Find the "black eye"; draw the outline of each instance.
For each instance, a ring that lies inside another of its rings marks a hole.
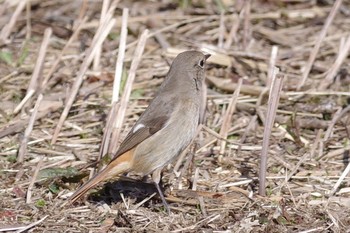
[[[203,60],[205,59],[203,59],[199,61],[198,65],[202,68],[204,68],[205,61]]]

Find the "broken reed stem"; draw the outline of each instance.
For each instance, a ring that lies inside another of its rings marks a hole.
[[[31,29],[32,31],[31,26],[31,2],[29,1],[27,1],[26,6],[26,40],[29,40],[31,37]]]
[[[112,136],[114,125],[117,120],[117,112],[119,111],[120,103],[118,103],[120,90],[120,86],[122,75],[125,52],[126,42],[128,33],[127,31],[128,19],[128,15],[129,9],[124,7],[122,15],[122,21],[120,38],[119,45],[118,55],[116,63],[113,87],[113,92],[111,108],[107,120],[105,130],[101,144],[99,156],[98,161],[107,154],[110,147],[110,140]],[[117,144],[117,142],[113,142]]]
[[[31,202],[32,190],[41,167],[42,167],[44,157],[42,156],[39,161],[36,167],[33,175],[29,184],[27,191],[26,199],[26,203],[29,204]]]
[[[122,21],[120,37],[118,53],[118,55],[116,63],[114,81],[113,86],[113,90],[112,103],[117,101],[119,100],[120,86],[122,76],[124,57],[125,57],[126,43],[128,33],[127,29],[128,21],[129,9],[124,7],[122,15]]]
[[[341,48],[337,57],[331,68],[329,70],[328,74],[320,84],[319,90],[324,90],[326,89],[332,84],[333,80],[337,73],[340,67],[346,58],[349,52],[350,48],[350,35],[349,35],[345,43],[345,45],[341,46]]]
[[[91,45],[86,53],[86,56],[77,75],[76,79],[71,90],[71,94],[67,100],[66,105],[62,113],[56,128],[52,137],[51,144],[54,144],[56,141],[59,133],[73,103],[80,87],[83,81],[85,74],[93,59],[95,53],[99,45],[101,45],[107,36],[114,25],[116,21],[115,19],[110,19],[113,12],[114,12],[115,6],[112,5],[108,15],[106,17],[106,22],[100,25],[92,41]]]
[[[223,10],[220,15],[219,28],[218,46],[219,48],[223,48],[223,43],[226,30],[225,27],[225,15]]]
[[[235,110],[236,105],[239,95],[243,80],[241,77],[238,81],[237,85],[237,89],[235,91],[232,95],[231,99],[223,119],[220,131],[221,138],[222,137],[226,139],[227,139],[229,129],[230,129],[232,118],[232,116]],[[220,155],[223,155],[225,150],[226,145],[226,141],[221,141],[220,150]]]
[[[116,119],[118,110],[119,110],[120,104],[119,102],[113,102],[107,118],[106,124],[103,136],[101,143],[99,155],[97,161],[99,161],[108,153],[108,149],[109,149],[112,135],[113,131],[113,125]],[[115,142],[113,143],[118,143],[116,142]]]
[[[310,72],[317,55],[318,52],[320,48],[321,44],[325,37],[328,29],[332,22],[339,8],[342,3],[342,0],[336,0],[336,1],[333,5],[333,6],[321,31],[319,36],[318,36],[313,49],[310,54],[310,56],[305,68],[305,69],[302,75],[302,78],[299,83],[296,90],[300,90],[304,84]]]
[[[125,116],[128,102],[131,94],[132,88],[133,83],[136,75],[136,71],[141,59],[144,49],[148,36],[149,30],[145,29],[141,35],[138,41],[137,47],[136,47],[133,58],[130,68],[127,81],[124,89],[122,97],[120,103],[120,107],[118,111],[118,116],[115,123],[115,128],[112,135],[112,141],[115,142],[111,147],[111,151],[109,151],[113,154],[117,151],[118,143],[117,143],[120,136],[122,125],[124,121]]]
[[[323,140],[324,142],[328,140],[331,136],[332,131],[335,125],[346,113],[350,111],[350,105],[349,105],[343,109],[338,109],[336,113],[334,115],[328,127]]]
[[[233,25],[232,26],[228,36],[226,40],[224,45],[224,49],[229,49],[231,47],[232,43],[232,42],[237,40],[236,34],[238,30],[240,23],[241,16],[240,18],[235,12],[232,16]]]
[[[248,135],[248,134],[252,129],[256,122],[258,116],[256,115],[254,115],[250,120],[247,127],[246,128],[244,132],[239,141],[240,144],[242,144],[238,146],[237,153],[239,155],[242,149],[242,145],[245,141]]]
[[[94,71],[98,71],[99,70],[102,47],[100,46],[99,46],[96,51],[93,62],[93,66],[92,70]],[[107,13],[108,8],[110,4],[110,0],[103,0],[102,5],[100,18],[100,22],[98,23],[102,24],[103,23]]]
[[[35,105],[27,127],[24,134],[23,138],[20,145],[18,153],[17,162],[22,163],[24,160],[25,155],[27,151],[27,145],[29,138],[30,135],[33,129],[33,128],[40,105],[43,98],[43,96],[41,93],[38,97]]]
[[[15,114],[17,114],[22,108],[25,104],[34,94],[37,90],[41,88],[42,78],[41,78],[44,61],[51,35],[52,35],[52,29],[50,28],[46,28],[44,33],[44,37],[41,45],[40,48],[38,56],[32,76],[29,85],[27,89],[26,95],[22,100],[19,105],[15,108],[14,113]]]
[[[244,11],[244,17],[243,34],[243,46],[244,50],[246,50],[248,45],[248,41],[250,40],[250,20],[251,2],[250,0],[246,0],[245,2]]]
[[[5,25],[2,29],[0,33],[0,44],[5,43],[5,44],[9,42],[8,39],[9,35],[10,36],[12,29],[14,26],[16,22],[19,15],[20,15],[27,3],[27,0],[20,0],[18,4],[8,24]]]
[[[342,109],[340,106],[334,114],[331,121],[330,122],[324,136],[323,141],[326,142],[331,136],[333,130],[334,124],[335,126],[337,119],[338,121],[338,118],[342,111]]]
[[[287,183],[294,175],[298,170],[300,167],[307,159],[309,157],[310,159],[314,157],[314,154],[317,148],[317,146],[320,142],[321,140],[321,136],[323,132],[323,130],[321,129],[317,132],[316,138],[310,150],[310,153],[305,153],[298,162],[295,166],[289,173],[285,180],[284,181],[282,185],[280,185],[281,188],[285,186]]]
[[[265,123],[262,148],[260,159],[259,180],[259,195],[264,196],[266,195],[266,178],[267,164],[267,160],[269,145],[269,141],[277,110],[283,81],[283,76],[277,74],[279,69],[275,68],[273,73],[272,80],[272,85],[269,94],[268,107],[267,111],[267,115]]]
[[[80,21],[76,29],[63,48],[57,58],[56,58],[54,63],[48,73],[43,80],[41,89],[43,89],[47,86],[46,85],[53,74],[57,69],[58,66],[61,61],[62,58],[66,51],[76,39],[78,36],[82,28],[86,22],[87,21],[87,17],[86,17],[81,21]]]
[[[274,72],[274,67],[275,69],[276,62],[278,51],[278,46],[274,46],[276,45],[272,46],[270,59],[269,62],[268,74],[267,75],[268,78],[266,82],[266,87],[270,89],[271,87],[271,82],[272,80],[268,77],[272,77],[272,73]]]
[[[28,232],[27,231],[35,226],[40,224],[48,217],[50,216],[48,215],[45,216],[39,220],[30,224],[27,226],[21,229],[20,228],[17,232],[16,230],[16,233]]]
[[[182,25],[188,24],[204,20],[208,20],[213,19],[213,20],[217,19],[217,15],[213,15],[215,16],[201,16],[184,20],[180,22],[169,25],[149,33],[147,38],[150,38],[158,34],[159,33],[165,32],[176,28]],[[132,47],[139,42],[136,40],[126,45],[126,48],[128,48]]]
[[[333,196],[346,176],[349,174],[350,170],[350,163],[348,163],[348,164],[345,170],[344,170],[339,178],[333,188],[330,192],[330,196]]]

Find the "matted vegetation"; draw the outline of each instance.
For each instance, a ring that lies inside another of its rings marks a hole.
[[[212,1],[97,1],[9,0],[0,2],[0,156],[0,231],[59,232],[347,232],[350,227],[350,181],[349,177],[350,123],[349,102],[350,90],[349,59],[350,37],[350,1],[309,1],[305,0],[243,1],[224,0]],[[212,54],[207,67],[207,105],[203,124],[193,144],[178,161],[164,169],[162,181],[172,214],[168,216],[152,184],[131,173],[117,181],[102,184],[73,205],[65,205],[66,199],[96,170],[101,151],[114,151],[156,92],[176,54],[191,48]],[[282,90],[272,92],[270,96],[281,94],[272,130],[264,130],[270,119],[266,111],[273,112],[273,106],[269,104],[269,89],[273,76],[282,81]],[[258,195],[259,183],[258,177],[263,141],[269,142],[265,196]],[[121,95],[113,90],[115,72],[120,79]],[[127,35],[122,35],[121,28],[127,28]],[[116,72],[116,61],[119,53],[120,61]],[[112,132],[112,142],[105,136]],[[125,42],[125,57],[121,56]],[[277,76],[274,67],[279,69]]]

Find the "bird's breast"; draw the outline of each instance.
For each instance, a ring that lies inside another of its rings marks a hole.
[[[177,157],[189,144],[195,135],[199,119],[199,104],[195,101],[183,99],[174,109],[168,122],[165,127],[141,143],[136,148],[133,169],[134,171],[145,174],[145,175],[150,173],[157,168],[162,167],[169,163]]]

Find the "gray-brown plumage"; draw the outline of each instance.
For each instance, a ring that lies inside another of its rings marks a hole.
[[[177,157],[189,144],[194,136],[198,125],[202,102],[203,86],[205,75],[205,65],[206,59],[211,55],[205,55],[197,51],[187,51],[180,54],[175,58],[165,79],[160,88],[158,93],[144,112],[121,144],[119,149],[110,163],[82,186],[70,197],[70,202],[74,202],[91,188],[103,181],[116,177],[121,174],[127,172],[132,171],[146,175],[153,173],[152,177],[164,204],[169,212],[169,208],[159,187],[160,175],[161,169]]]

